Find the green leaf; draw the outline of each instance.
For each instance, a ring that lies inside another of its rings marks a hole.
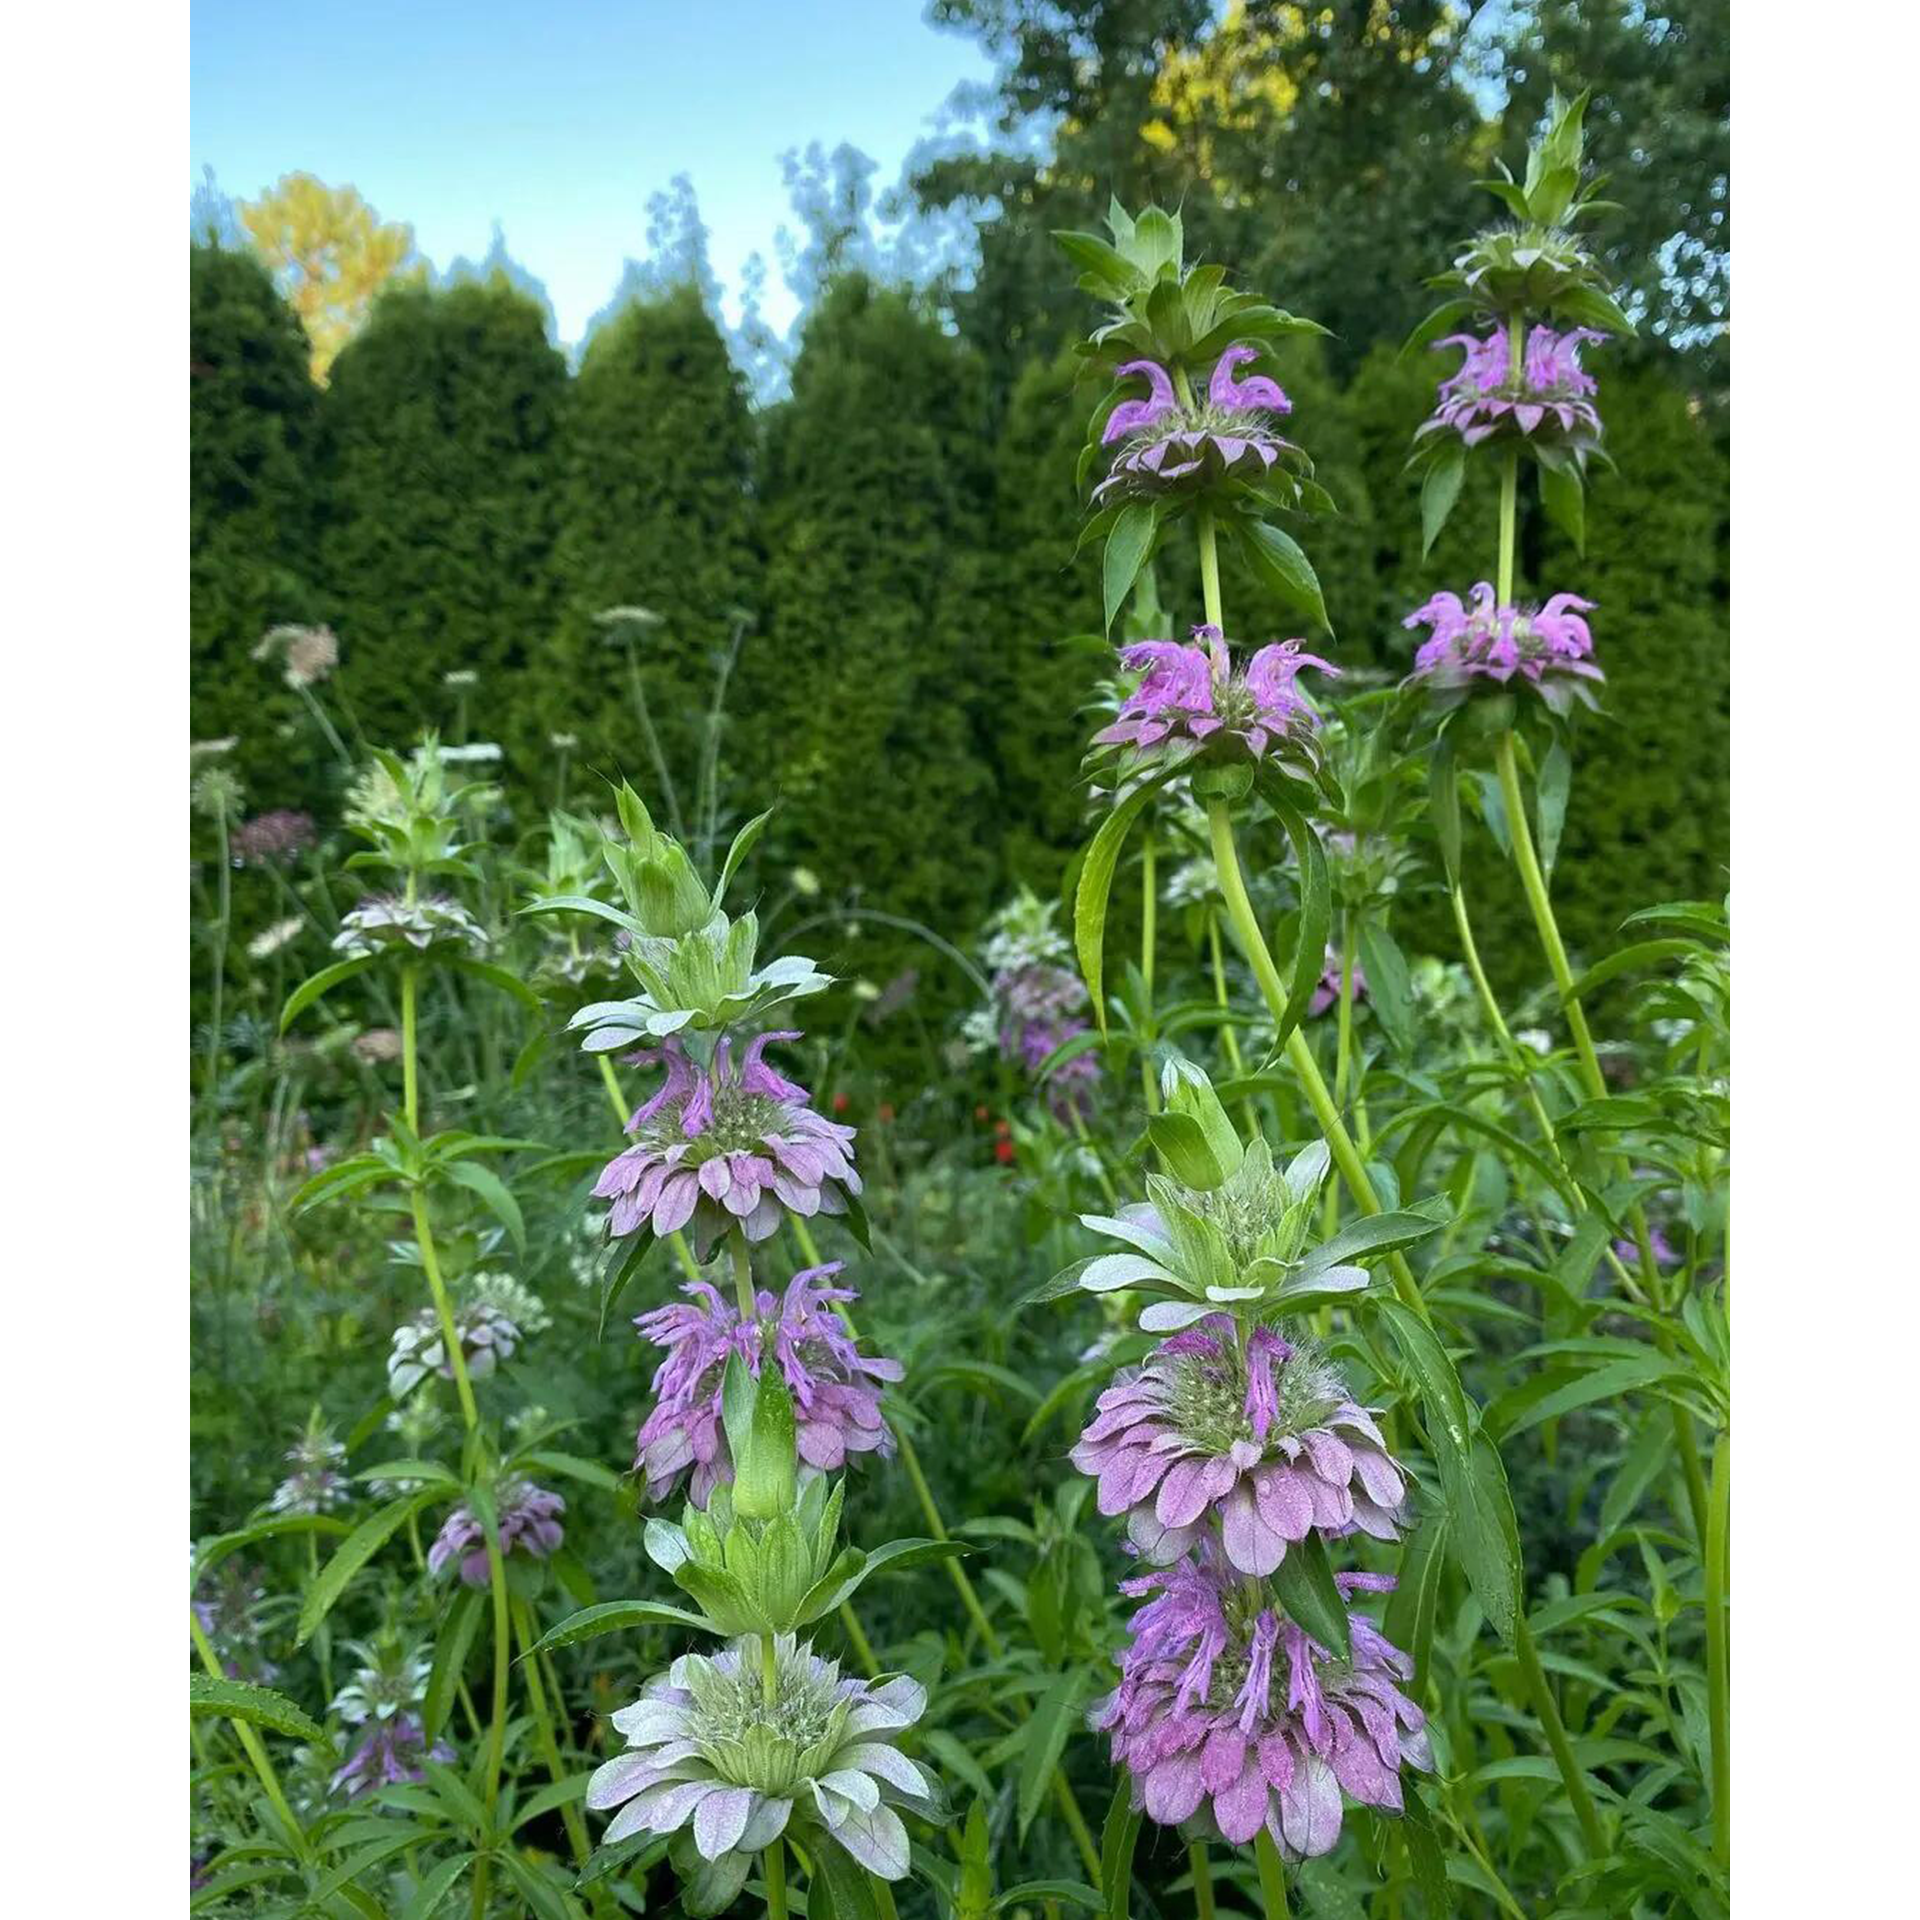
[[[536,1016],[545,1014],[544,1004],[537,993],[505,968],[462,955],[448,954],[441,957],[444,963],[507,994]]]
[[[1467,296],[1446,300],[1426,316],[1412,331],[1399,351],[1402,358],[1422,347],[1427,346],[1447,333],[1473,312],[1474,301]]]
[[[1578,554],[1584,556],[1585,546],[1584,508],[1584,486],[1578,467],[1569,462],[1559,465],[1540,464],[1540,489],[1542,504],[1549,521],[1564,533]]]
[[[1259,574],[1282,598],[1309,615],[1323,631],[1332,634],[1319,581],[1309,561],[1297,542],[1279,528],[1257,520],[1240,519],[1230,524],[1237,528],[1241,544]]]
[[[300,1613],[294,1645],[304,1645],[346,1589],[352,1578],[411,1516],[445,1497],[441,1489],[429,1488],[405,1495],[387,1504],[361,1523],[336,1551],[310,1587]]]
[[[313,1886],[307,1897],[308,1903],[317,1906],[334,1895],[363,1873],[419,1843],[418,1833],[406,1827],[398,1835],[377,1840],[348,1856]]]
[[[294,990],[283,1007],[278,1030],[284,1034],[293,1020],[303,1011],[336,986],[370,967],[376,956],[364,955],[331,964],[310,977]]]
[[[190,1714],[194,1719],[216,1715],[316,1744],[324,1742],[325,1732],[293,1702],[274,1690],[202,1674],[190,1674]]]
[[[574,1920],[569,1907],[539,1873],[514,1853],[502,1850],[498,1855],[508,1877],[513,1880],[539,1920]]]
[[[1367,977],[1369,1001],[1396,1052],[1410,1058],[1415,1044],[1415,1013],[1410,973],[1403,954],[1384,923],[1370,916],[1360,922],[1358,933],[1359,958]]]
[[[645,929],[633,915],[606,902],[584,895],[561,895],[537,900],[519,909],[521,915],[534,915],[567,912],[582,913],[603,919],[637,937],[644,937]]]
[[[1129,1920],[1133,1856],[1143,1816],[1131,1808],[1131,1779],[1123,1767],[1103,1825],[1101,1847],[1101,1886],[1107,1920]]]
[[[1649,1352],[1642,1355],[1626,1357],[1585,1374],[1565,1384],[1517,1413],[1501,1432],[1501,1438],[1509,1439],[1547,1420],[1558,1418],[1581,1407],[1612,1399],[1668,1379],[1686,1377],[1688,1371],[1682,1364],[1657,1353]]]
[[[650,1227],[643,1227],[634,1233],[615,1241],[603,1274],[596,1339],[604,1341],[608,1317],[638,1269],[644,1254],[655,1242]]]
[[[1279,1566],[1269,1580],[1288,1615],[1340,1659],[1350,1658],[1350,1639],[1347,1609],[1340,1596],[1322,1535],[1311,1530],[1302,1541],[1289,1545]]]
[[[1508,1646],[1513,1646],[1524,1586],[1517,1530],[1511,1496],[1499,1452],[1486,1434],[1474,1433],[1469,1448],[1460,1452],[1445,1444],[1435,1450],[1449,1522],[1449,1542],[1490,1624]]]
[[[719,906],[739,866],[756,841],[776,809],[769,808],[743,825],[732,840],[712,896],[715,906]]]
[[[435,1741],[447,1721],[479,1627],[486,1596],[481,1590],[462,1585],[436,1638],[431,1668],[422,1711],[427,1742]]]
[[[623,1600],[603,1603],[577,1611],[550,1628],[533,1647],[533,1653],[548,1652],[610,1633],[630,1631],[649,1626],[677,1626],[712,1633],[712,1625],[700,1615],[669,1604]]]
[[[1423,545],[1422,558],[1426,557],[1450,516],[1462,490],[1466,469],[1466,449],[1463,443],[1451,442],[1428,468],[1422,485],[1421,504]]]
[[[195,1555],[191,1578],[196,1585],[217,1565],[235,1551],[262,1540],[289,1534],[316,1532],[343,1536],[352,1531],[349,1523],[329,1516],[289,1514],[275,1516],[227,1533],[211,1537],[199,1545]]]
[[[437,1865],[425,1878],[412,1898],[402,1910],[400,1920],[431,1920],[475,1857],[470,1853],[463,1853]]]
[[[1032,1904],[1044,1901],[1061,1901],[1097,1912],[1103,1911],[1103,1897],[1098,1890],[1082,1882],[1066,1880],[1037,1880],[1019,1884],[998,1895],[991,1908],[995,1913],[1017,1904]]]
[[[444,1166],[443,1170],[447,1178],[474,1193],[507,1229],[517,1248],[524,1249],[525,1235],[524,1220],[517,1202],[502,1179],[489,1168],[467,1160],[460,1160]]]
[[[1288,835],[1299,865],[1299,905],[1288,1002],[1276,1030],[1275,1048],[1282,1046],[1302,1019],[1321,978],[1332,918],[1330,879],[1322,841],[1295,803],[1288,782],[1267,763],[1257,766],[1254,785]]]
[[[1562,834],[1569,796],[1572,771],[1571,760],[1563,744],[1556,738],[1541,762],[1536,783],[1536,808],[1540,861],[1547,877],[1551,878]]]
[[[1105,926],[1112,882],[1128,833],[1155,790],[1154,784],[1143,784],[1125,795],[1103,819],[1082,861],[1074,902],[1074,935],[1077,955],[1101,1032],[1107,1031],[1107,1012],[1103,984]]]
[[[1449,1217],[1444,1199],[1420,1201],[1418,1209],[1365,1216],[1352,1220],[1323,1242],[1308,1250],[1301,1263],[1300,1278],[1309,1278],[1327,1268],[1410,1246],[1443,1229]]]
[[[1426,1909],[1427,1920],[1450,1920],[1455,1910],[1445,1860],[1431,1814],[1417,1788],[1409,1782],[1404,1793],[1405,1838],[1414,1880]]]
[[[809,1884],[809,1920],[881,1920],[870,1876],[841,1845],[828,1841],[813,1848],[814,1874]]]
[[[1051,234],[1055,243],[1079,272],[1093,278],[1115,299],[1121,298],[1141,283],[1142,275],[1135,265],[1105,241],[1087,233],[1061,230]]]
[[[1665,1418],[1649,1418],[1610,1483],[1599,1512],[1598,1537],[1603,1540],[1615,1535],[1638,1508],[1639,1503],[1667,1465],[1673,1444],[1673,1429]]]
[[[597,1462],[584,1459],[569,1453],[540,1449],[527,1456],[528,1462],[550,1474],[571,1478],[610,1494],[619,1495],[626,1484],[621,1477]]]
[[[1152,548],[1156,525],[1155,509],[1147,503],[1131,502],[1121,510],[1108,537],[1103,557],[1103,588],[1106,628],[1109,632]]]
[[[1042,1804],[1074,1726],[1087,1685],[1086,1671],[1074,1666],[1056,1675],[1034,1708],[1028,1722],[1018,1784],[1018,1834],[1022,1844]]]
[[[1699,952],[1696,942],[1684,939],[1658,939],[1635,944],[1611,954],[1578,977],[1566,996],[1567,1000],[1578,1000],[1620,975],[1658,964],[1666,960],[1688,957]]]

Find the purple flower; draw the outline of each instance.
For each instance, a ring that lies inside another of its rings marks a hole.
[[[520,1551],[535,1559],[543,1559],[562,1545],[564,1531],[557,1517],[566,1507],[563,1497],[518,1477],[507,1477],[494,1490],[502,1557]],[[461,1578],[468,1586],[483,1587],[489,1583],[489,1567],[484,1528],[464,1501],[451,1512],[428,1552],[428,1571],[436,1577],[457,1558]]]
[[[294,858],[314,845],[316,836],[312,817],[304,812],[281,809],[268,812],[244,823],[233,831],[230,841],[231,856],[237,864],[259,866],[275,860]]]
[[[1217,1314],[1165,1341],[1136,1369],[1124,1369],[1098,1400],[1096,1415],[1070,1455],[1077,1468],[1098,1479],[1098,1510],[1109,1516],[1126,1513],[1132,1543],[1152,1561],[1165,1565],[1188,1551],[1217,1515],[1225,1560],[1242,1575],[1265,1576],[1312,1530],[1339,1537],[1357,1529],[1384,1540],[1395,1540],[1406,1483],[1371,1415],[1351,1399],[1338,1373],[1309,1351],[1298,1349],[1268,1327],[1255,1327],[1242,1345],[1231,1318]]]
[[[767,1290],[756,1294],[756,1317],[743,1322],[736,1309],[709,1283],[696,1279],[681,1288],[696,1304],[671,1303],[636,1318],[641,1335],[668,1353],[651,1383],[657,1403],[637,1433],[635,1471],[645,1475],[649,1500],[661,1501],[690,1464],[693,1470],[689,1499],[703,1509],[714,1486],[734,1476],[721,1416],[722,1382],[727,1358],[737,1351],[758,1378],[766,1328],[773,1328],[773,1349],[794,1402],[798,1451],[803,1464],[822,1471],[838,1470],[851,1452],[892,1452],[892,1439],[881,1415],[878,1382],[899,1380],[904,1372],[897,1361],[864,1356],[832,1308],[858,1298],[856,1291],[824,1284],[842,1269],[837,1262],[795,1273],[778,1302]]]
[[[1648,1246],[1656,1265],[1662,1267],[1678,1264],[1683,1256],[1672,1244],[1658,1225],[1648,1225]],[[1626,1266],[1636,1267],[1640,1257],[1638,1244],[1632,1238],[1621,1238],[1614,1241],[1613,1250],[1617,1258]]]
[[[339,931],[331,943],[334,950],[352,958],[362,957],[397,947],[423,952],[439,945],[455,945],[477,950],[487,945],[488,935],[462,906],[445,896],[425,895],[411,901],[394,894],[367,897],[342,917]]]
[[[1473,588],[1470,607],[1451,591],[1439,592],[1403,620],[1403,627],[1428,626],[1431,635],[1418,648],[1411,677],[1444,692],[1460,692],[1481,677],[1504,685],[1517,675],[1546,693],[1552,675],[1601,682],[1605,676],[1593,661],[1593,639],[1585,615],[1595,604],[1571,592],[1556,594],[1540,607],[1499,606],[1491,583],[1481,581]]]
[[[1343,1818],[1342,1795],[1379,1810],[1402,1809],[1401,1764],[1429,1771],[1434,1765],[1421,1710],[1397,1684],[1412,1677],[1412,1662],[1361,1616],[1350,1614],[1351,1660],[1341,1662],[1267,1602],[1265,1589],[1237,1582],[1217,1562],[1203,1558],[1123,1583],[1122,1592],[1155,1595],[1131,1620],[1118,1688],[1093,1707],[1089,1724],[1111,1735],[1113,1761],[1130,1772],[1134,1807],[1163,1825],[1198,1821],[1230,1843],[1244,1846],[1264,1828],[1290,1860],[1325,1854],[1337,1843]],[[1334,1576],[1343,1596],[1393,1588],[1391,1577],[1349,1573]]]
[[[1308,1011],[1310,1017],[1319,1017],[1339,1001],[1342,986],[1343,966],[1341,956],[1330,943],[1326,949],[1325,964],[1321,978],[1310,999]],[[1368,990],[1364,971],[1356,960],[1353,968],[1352,991],[1356,1002],[1366,997]]]
[[[1144,764],[1177,765],[1208,750],[1220,757],[1258,759],[1279,748],[1308,746],[1318,725],[1318,713],[1294,682],[1308,666],[1333,675],[1340,671],[1319,657],[1303,652],[1298,639],[1263,647],[1238,671],[1219,627],[1200,625],[1192,629],[1196,645],[1154,640],[1135,643],[1120,649],[1121,665],[1145,675],[1123,702],[1116,720],[1093,737],[1093,748],[1120,748],[1116,774],[1128,778]]]
[[[454,1749],[443,1740],[428,1744],[421,1722],[409,1711],[387,1719],[374,1721],[349,1751],[344,1764],[332,1775],[332,1789],[350,1799],[379,1786],[421,1783],[427,1778],[420,1761],[427,1758],[443,1764],[456,1758]],[[482,1579],[474,1584],[485,1585],[485,1557],[482,1553]]]
[[[1591,398],[1598,385],[1578,362],[1583,342],[1602,342],[1607,336],[1583,327],[1561,334],[1542,324],[1533,328],[1526,341],[1518,374],[1513,373],[1509,340],[1503,329],[1485,337],[1458,333],[1434,343],[1438,350],[1454,345],[1463,351],[1462,367],[1440,384],[1434,414],[1419,428],[1419,436],[1455,430],[1469,446],[1505,430],[1531,435],[1551,423],[1576,447],[1590,447],[1601,435],[1601,421]]]
[[[1206,486],[1227,478],[1258,479],[1275,465],[1299,457],[1296,449],[1273,429],[1271,420],[1291,412],[1291,402],[1276,382],[1263,374],[1237,379],[1235,369],[1258,358],[1258,349],[1240,344],[1226,349],[1213,370],[1205,402],[1181,403],[1166,368],[1145,358],[1120,365],[1120,378],[1141,377],[1148,383],[1148,397],[1123,400],[1110,414],[1101,437],[1102,446],[1118,448],[1109,476],[1093,491],[1095,503],[1111,496],[1151,495]]]
[[[592,1192],[612,1202],[608,1230],[616,1238],[648,1226],[661,1237],[688,1225],[699,1258],[735,1223],[752,1243],[766,1240],[779,1227],[783,1208],[803,1217],[845,1212],[845,1196],[862,1190],[850,1149],[856,1133],[813,1112],[807,1092],[766,1065],[762,1057],[769,1042],[800,1038],[790,1031],[762,1034],[750,1043],[737,1070],[732,1064],[730,1039],[718,1041],[711,1067],[703,1070],[689,1058],[677,1037],[630,1057],[637,1064],[666,1066],[666,1080],[627,1125],[637,1143],[608,1164]]]

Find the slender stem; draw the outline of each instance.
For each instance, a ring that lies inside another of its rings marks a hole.
[[[304,1830],[286,1800],[273,1765],[255,1730],[245,1722],[234,1720],[232,1724],[272,1807],[292,1835],[299,1857],[304,1860],[310,1856]],[[189,1607],[190,1632],[202,1665],[211,1677],[222,1680],[225,1676],[219,1659],[198,1615]]]
[[[1549,1682],[1541,1666],[1523,1605],[1515,1616],[1515,1649],[1521,1669],[1522,1679],[1541,1725],[1590,1855],[1597,1858],[1606,1853],[1606,1835],[1570,1741]]]
[[[1263,1825],[1256,1837],[1256,1859],[1261,1887],[1265,1920],[1285,1920],[1290,1912],[1283,1864],[1271,1835]]]
[[[1224,1014],[1230,1007],[1217,916],[1209,912],[1207,920],[1207,933],[1216,1003]],[[1223,1023],[1220,1029],[1221,1039],[1232,1071],[1237,1078],[1243,1071],[1243,1060],[1237,1037],[1230,1023]]]
[[[1519,451],[1517,444],[1510,444],[1503,461],[1500,490],[1497,581],[1497,604],[1504,606],[1512,603],[1515,564]],[[1522,369],[1523,355],[1521,314],[1516,310],[1508,319],[1509,377],[1517,383]]]
[[[737,1229],[728,1235],[728,1246],[738,1309],[742,1322],[756,1320],[758,1311],[751,1273],[750,1255],[744,1232]]]
[[[1230,807],[1216,797],[1207,803],[1210,833],[1220,887],[1237,940],[1250,963],[1276,1021],[1284,1018],[1288,998],[1245,887],[1234,839]],[[1297,1027],[1288,1037],[1285,1049],[1349,1192],[1362,1212],[1376,1215],[1383,1210],[1370,1178],[1309,1047]],[[1401,1253],[1393,1252],[1387,1262],[1401,1301],[1424,1321],[1431,1317],[1414,1275]]]
[[[1152,830],[1149,824],[1142,848],[1142,909],[1141,968],[1145,998],[1144,1014],[1150,1034],[1152,1028],[1156,938],[1157,900],[1156,851]],[[1141,1067],[1146,1111],[1150,1116],[1159,1110],[1158,1093],[1152,1061],[1147,1051],[1142,1048]]]
[[[203,1098],[211,1115],[222,1051],[222,1032],[225,979],[231,915],[231,859],[226,802],[222,797],[216,805],[216,827],[219,855],[219,878],[209,1042],[205,1073]]]
[[[526,1675],[529,1700],[534,1712],[536,1730],[552,1781],[556,1786],[567,1778],[537,1660],[532,1654],[536,1639],[527,1602],[516,1598],[510,1605]],[[571,1848],[577,1862],[584,1865],[591,1854],[591,1844],[578,1808],[571,1801],[560,1808]]]
[[[1727,1601],[1729,1581],[1730,1437],[1723,1435],[1714,1452],[1710,1513],[1704,1558],[1704,1591],[1708,1701],[1713,1781],[1713,1827],[1715,1856],[1723,1868],[1730,1866],[1730,1678]]]
[[[470,1434],[478,1427],[478,1412],[460,1341],[451,1303],[439,1266],[424,1193],[415,1187],[409,1196],[417,1243],[449,1360],[465,1427]]]
[[[630,694],[638,722],[658,779],[675,838],[684,842],[688,837],[680,813],[677,797],[661,745],[652,722],[633,640],[629,631],[624,649],[628,671]]]
[[[486,1786],[484,1800],[488,1842],[492,1842],[494,1820],[499,1796],[508,1702],[511,1641],[508,1591],[503,1557],[495,1540],[490,1537],[487,1542],[494,1648],[492,1708],[486,1753]],[[483,1851],[476,1868],[471,1910],[476,1919],[485,1914],[491,1855]]]
[[[763,1852],[762,1863],[769,1920],[787,1920],[787,1894],[783,1842],[777,1837]]]
[[[1100,1852],[1062,1770],[1056,1765],[1053,1777],[1054,1798],[1091,1878],[1097,1883],[1100,1876]],[[896,1430],[899,1456],[933,1538],[944,1540],[950,1536],[909,1434]],[[963,1606],[990,1657],[998,1659],[1005,1647],[981,1603],[977,1591],[957,1559],[944,1562]],[[821,1264],[820,1250],[805,1220],[794,1214],[790,1218],[804,1257],[813,1267]],[[852,1335],[856,1329],[842,1302],[838,1313]]]
[[[870,1678],[878,1675],[880,1668],[875,1652],[857,1617],[848,1603],[842,1603],[838,1610],[840,1622],[850,1641],[863,1669]]]
[[[1188,1852],[1194,1887],[1197,1920],[1214,1920],[1215,1908],[1208,1845],[1204,1839],[1189,1843]]]
[[[1202,505],[1197,511],[1196,518],[1203,600],[1207,622],[1224,632],[1215,525],[1211,509]]]
[[[1533,842],[1515,754],[1515,735],[1508,729],[1497,738],[1494,751],[1512,848],[1539,938],[1564,1007],[1588,1091],[1596,1099],[1605,1097],[1606,1085],[1580,1001],[1571,997],[1574,978],[1558,928],[1545,879]]]
[[[417,1062],[417,1003],[418,969],[413,963],[403,965],[401,993],[403,1089],[403,1111],[408,1127],[417,1133],[419,1124]]]

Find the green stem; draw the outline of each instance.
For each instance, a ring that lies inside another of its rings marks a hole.
[[[1097,1884],[1100,1877],[1100,1852],[1062,1771],[1056,1766],[1053,1777],[1054,1798],[1092,1880]],[[895,1431],[899,1457],[933,1538],[944,1540],[950,1537],[910,1436],[902,1430]],[[971,1581],[958,1560],[944,1562],[962,1604],[990,1657],[998,1659],[1004,1651],[1004,1644],[992,1624]],[[803,1253],[810,1266],[821,1265],[821,1253],[805,1220],[794,1214],[790,1218]],[[857,1331],[842,1302],[838,1312],[850,1335]]]
[[[551,1779],[556,1786],[567,1778],[537,1660],[532,1654],[536,1639],[527,1602],[515,1598],[510,1605],[525,1671],[529,1700],[535,1716],[536,1731]],[[584,1866],[591,1854],[591,1844],[578,1806],[567,1802],[560,1810],[576,1862]]]
[[[1197,509],[1196,520],[1203,600],[1207,622],[1224,632],[1215,525],[1211,508],[1203,506]]]
[[[1148,1034],[1152,1033],[1157,913],[1156,852],[1152,831],[1149,825],[1142,847],[1142,913],[1141,964],[1145,1001],[1143,1012]],[[1143,1046],[1141,1064],[1146,1113],[1152,1115],[1159,1111],[1158,1094],[1152,1060]]]
[[[508,1702],[511,1629],[505,1565],[496,1540],[489,1536],[487,1545],[491,1594],[494,1647],[492,1708],[486,1753],[486,1786],[484,1800],[487,1828],[486,1840],[491,1844],[500,1788]],[[475,1873],[471,1911],[476,1920],[486,1913],[491,1854],[482,1851]]]
[[[1497,605],[1512,605],[1517,528],[1519,446],[1510,444],[1504,458],[1501,476],[1497,562]],[[1509,378],[1517,383],[1523,366],[1522,318],[1517,309],[1508,319]]]
[[[1194,1886],[1197,1920],[1214,1920],[1215,1908],[1208,1845],[1204,1839],[1189,1843],[1188,1851]]]
[[[738,1309],[742,1322],[755,1321],[758,1312],[751,1272],[750,1255],[744,1232],[737,1228],[728,1234],[728,1246]]]
[[[1513,853],[1541,945],[1563,1004],[1589,1094],[1596,1099],[1605,1098],[1606,1086],[1581,1003],[1570,996],[1574,978],[1556,921],[1547,884],[1534,847],[1516,759],[1514,733],[1509,729],[1497,738],[1494,751]]]
[[[1210,836],[1221,890],[1237,940],[1251,965],[1276,1023],[1284,1018],[1288,997],[1245,887],[1234,839],[1230,806],[1216,797],[1208,802]],[[1341,1175],[1360,1211],[1372,1215],[1383,1211],[1365,1167],[1309,1047],[1297,1027],[1289,1036],[1285,1048]],[[1431,1318],[1413,1273],[1400,1253],[1389,1254],[1389,1269],[1402,1302],[1425,1322]]]
[[[1730,1867],[1730,1677],[1728,1629],[1730,1485],[1730,1438],[1723,1435],[1714,1453],[1710,1511],[1703,1568],[1706,1621],[1706,1656],[1713,1785],[1713,1828],[1715,1856],[1723,1868]]]
[[[309,1855],[304,1829],[287,1802],[270,1759],[254,1728],[236,1719],[232,1724],[272,1807],[292,1835],[300,1858],[304,1861]],[[226,1677],[210,1639],[191,1605],[189,1609],[190,1630],[195,1648],[207,1673],[216,1680]]]
[[[1265,1920],[1285,1920],[1290,1911],[1286,1889],[1284,1867],[1276,1846],[1264,1825],[1256,1836],[1256,1859],[1261,1887]]]
[[[762,1863],[769,1920],[787,1920],[787,1894],[783,1842],[777,1837],[763,1852]]]
[[[1207,931],[1216,1004],[1224,1014],[1230,1007],[1217,917],[1210,912],[1207,921]],[[1219,1031],[1232,1073],[1237,1077],[1243,1073],[1243,1060],[1237,1037],[1231,1024],[1223,1022]]]
[[[478,1426],[478,1412],[460,1341],[451,1303],[440,1269],[423,1191],[415,1187],[409,1195],[417,1242],[443,1339],[450,1361],[464,1425],[470,1435]]]
[[[1515,1647],[1524,1684],[1538,1717],[1591,1857],[1601,1858],[1607,1850],[1606,1835],[1577,1760],[1549,1682],[1541,1666],[1523,1605],[1515,1617]]]
[[[408,1127],[417,1134],[419,1124],[417,1062],[417,967],[410,963],[403,966],[401,996],[403,1083],[403,1111]]]
[[[870,1678],[878,1675],[880,1668],[875,1652],[849,1603],[842,1603],[838,1610],[840,1622],[850,1641],[861,1666]]]
[[[677,797],[661,745],[652,722],[638,665],[636,649],[629,634],[624,648],[628,670],[630,694],[637,720],[657,777],[675,838],[683,842],[688,838],[678,807]]]

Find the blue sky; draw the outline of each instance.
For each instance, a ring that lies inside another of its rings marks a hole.
[[[246,199],[292,169],[356,186],[385,219],[410,222],[420,248],[437,266],[486,253],[495,219],[503,223],[509,252],[547,285],[563,340],[575,341],[613,292],[625,258],[645,253],[646,201],[684,171],[696,189],[716,272],[732,297],[746,256],[758,249],[770,266],[765,317],[784,328],[794,312],[774,255],[775,230],[790,218],[779,158],[788,149],[849,142],[877,160],[876,187],[887,187],[958,83],[991,77],[976,43],[925,23],[924,0],[583,0],[557,6],[518,0],[334,0],[318,11],[263,0],[197,0],[192,11],[191,180],[210,166],[226,194]]]

